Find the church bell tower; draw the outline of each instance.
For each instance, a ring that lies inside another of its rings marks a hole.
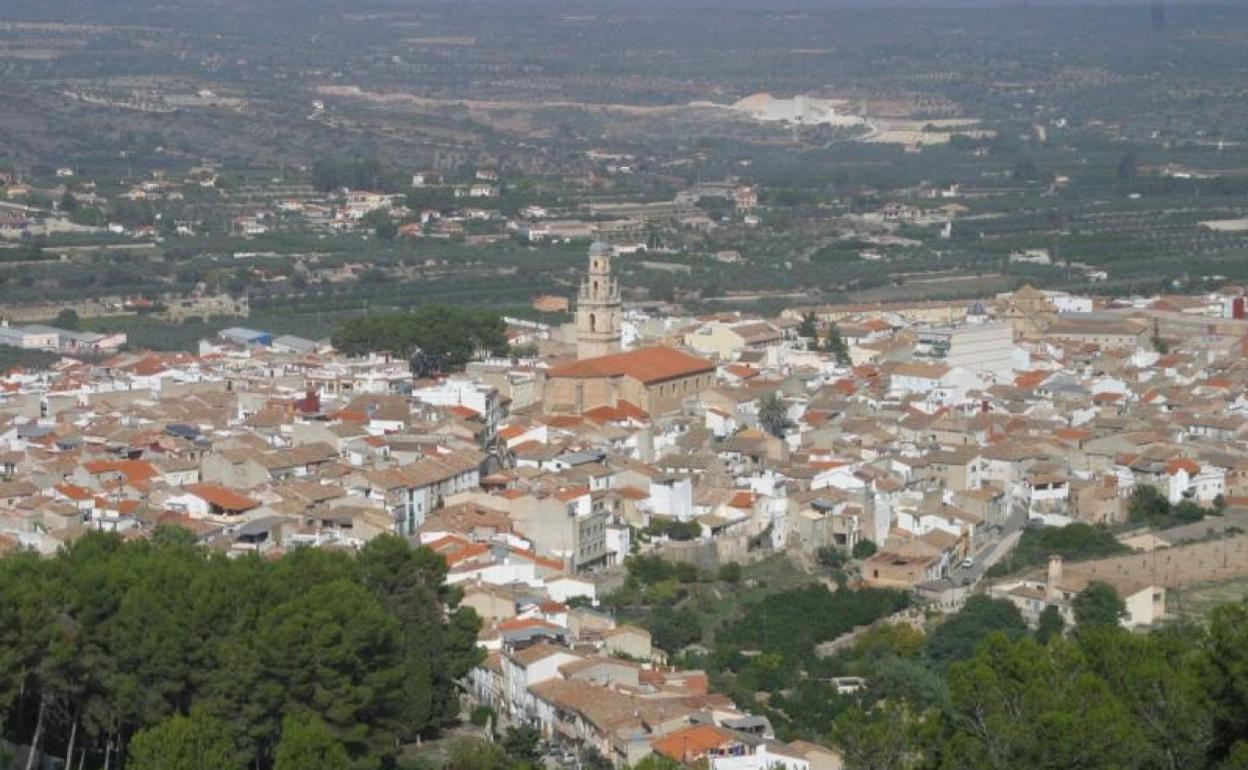
[[[584,359],[611,354],[621,351],[621,304],[619,288],[611,270],[612,248],[605,243],[595,242],[589,249],[589,271],[579,289],[576,316],[577,340],[577,358]]]

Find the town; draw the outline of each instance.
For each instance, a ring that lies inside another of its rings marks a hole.
[[[500,319],[509,352],[478,351],[459,371],[417,371],[420,351],[338,352],[331,342],[234,327],[201,342],[195,355],[98,348],[92,360],[59,359],[44,368],[17,367],[3,377],[0,545],[53,555],[95,530],[134,539],[173,525],[213,552],[270,559],[303,548],[358,549],[379,536],[397,535],[436,552],[482,623],[477,642],[487,655],[462,684],[468,708],[488,713],[495,727],[533,726],[550,745],[591,751],[613,765],[633,765],[651,753],[720,770],[840,768],[838,748],[805,741],[780,742],[766,710],[712,690],[706,670],[678,666],[701,642],[661,625],[622,596],[647,560],[738,582],[755,566],[780,560],[839,591],[894,589],[879,615],[812,642],[833,651],[889,623],[930,627],[982,594],[1011,604],[1034,627],[1048,611],[1075,626],[1082,591],[1107,585],[1122,605],[1125,628],[1157,626],[1185,611],[1167,592],[1248,580],[1248,458],[1240,446],[1248,421],[1244,396],[1245,296],[1236,288],[1198,297],[1160,296],[1111,299],[1024,288],[980,300],[796,307],[770,319],[735,313],[669,317],[622,301],[616,266],[638,256],[595,241],[567,325]],[[84,338],[43,326],[8,326],[2,333],[19,346],[71,351]],[[1100,546],[1104,554],[1088,560],[1076,536],[1042,554],[1019,544],[1070,530]],[[836,693],[872,687],[870,678],[835,678]]]
[[[1248,350],[1248,7],[1193,1],[1061,3],[856,0],[458,3],[313,0],[87,3],[70,0],[7,0],[0,13],[0,769],[23,770],[1095,770],[1248,768]]]

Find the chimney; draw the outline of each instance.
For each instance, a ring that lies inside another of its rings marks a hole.
[[[1062,577],[1063,560],[1060,555],[1054,554],[1049,556],[1046,582],[1045,587],[1045,598],[1047,603],[1052,604],[1056,602],[1061,596],[1060,584]]]

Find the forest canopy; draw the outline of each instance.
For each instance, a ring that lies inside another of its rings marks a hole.
[[[252,557],[233,559],[198,548],[181,530],[159,529],[151,541],[124,541],[116,535],[91,533],[51,560],[26,552],[0,560],[0,726],[7,741],[39,745],[46,754],[102,767],[104,758],[127,756],[138,766],[175,762],[182,739],[200,741],[231,767],[269,769],[313,732],[331,753],[348,756],[352,767],[377,768],[393,756],[398,744],[435,731],[459,712],[456,682],[480,660],[475,641],[480,622],[471,609],[458,607],[458,590],[445,586],[446,563],[437,554],[388,535],[371,541],[355,555],[318,549],[298,549],[275,561]]]
[[[407,358],[418,351],[438,358],[443,366],[450,369],[461,368],[479,354],[504,355],[508,349],[504,322],[498,314],[486,310],[431,305],[422,307],[414,312],[361,317],[347,320],[332,337],[333,344],[340,351],[349,355],[360,355],[372,352],[387,351]]]

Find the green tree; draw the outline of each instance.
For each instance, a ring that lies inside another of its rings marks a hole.
[[[1183,500],[1173,507],[1171,510],[1174,525],[1178,525],[1196,522],[1202,520],[1208,511],[1195,502],[1188,500]]]
[[[1012,175],[1015,180],[1026,182],[1033,182],[1039,180],[1041,175],[1040,170],[1035,160],[1029,157],[1024,157],[1017,160],[1013,166]]]
[[[728,562],[720,565],[717,574],[718,579],[731,585],[736,585],[740,583],[742,576],[742,568],[740,562]]]
[[[1082,628],[1088,626],[1104,626],[1117,627],[1127,616],[1126,605],[1113,587],[1103,582],[1095,581],[1088,584],[1074,599],[1073,608],[1077,627]]]
[[[656,752],[648,755],[641,760],[634,766],[634,770],[682,770],[685,766],[665,755]]]
[[[383,350],[407,358],[419,349],[424,355],[436,357],[445,367],[458,368],[479,355],[505,355],[510,348],[501,316],[495,312],[457,307],[425,306],[413,312],[355,318],[344,323],[332,337],[334,347],[348,355],[359,355]]]
[[[989,575],[998,576],[1046,564],[1050,555],[1060,555],[1068,562],[1127,553],[1131,550],[1121,543],[1108,529],[1080,522],[1076,522],[1067,526],[1025,530],[1017,546],[1007,559],[991,568]]]
[[[1203,685],[1209,693],[1212,704],[1213,733],[1210,757],[1215,763],[1224,763],[1226,767],[1248,767],[1238,763],[1248,757],[1248,682],[1248,601],[1217,607],[1211,615],[1200,675]]]
[[[625,565],[628,575],[628,579],[644,585],[649,585],[672,578],[675,574],[675,565],[657,555],[634,555],[626,558]]]
[[[1040,644],[1047,644],[1049,640],[1061,636],[1065,628],[1065,622],[1058,608],[1053,605],[1048,605],[1039,615],[1035,637]]]
[[[970,658],[981,641],[996,632],[1010,639],[1016,639],[1026,633],[1026,625],[1015,605],[1007,600],[990,598],[983,595],[976,595],[967,600],[962,609],[939,625],[927,635],[925,645],[926,656],[935,663],[946,664]]]
[[[845,770],[906,770],[920,766],[921,752],[919,724],[904,702],[886,701],[872,708],[854,707],[848,709],[837,718],[830,733],[831,742],[839,748],[843,755]]]
[[[874,541],[865,538],[858,541],[854,546],[852,550],[852,558],[861,560],[869,558],[877,553],[877,547]]]
[[[155,527],[151,536],[153,542],[164,547],[190,547],[196,544],[196,536],[188,528],[174,524],[160,524]]]
[[[675,654],[690,644],[701,641],[702,629],[698,615],[688,608],[675,608],[665,604],[655,608],[650,617],[649,625],[654,645],[671,654]]]
[[[274,608],[259,631],[260,646],[268,677],[284,689],[283,712],[303,708],[323,719],[333,736],[343,744],[354,759],[389,753],[403,728],[398,711],[404,691],[404,675],[399,624],[364,587],[343,578],[316,584]]]
[[[818,330],[817,317],[813,311],[809,311],[804,313],[796,329],[797,335],[809,341],[808,345],[813,346],[817,344],[819,336]]]
[[[519,762],[535,765],[541,760],[541,751],[540,747],[541,735],[537,728],[530,724],[509,727],[499,743],[509,757]]]
[[[580,751],[578,756],[582,770],[614,770],[614,766],[612,762],[599,751],[596,747],[589,745],[584,748]]]
[[[383,240],[392,240],[397,236],[398,228],[387,210],[383,209],[373,209],[365,214],[360,223],[371,229],[377,237]]]
[[[839,365],[846,366],[851,363],[848,347],[843,338],[836,324],[832,323],[829,327],[827,335],[825,339],[825,350],[833,355],[836,361]]]
[[[1112,768],[1143,767],[1148,748],[1137,721],[1104,680],[1091,673],[1078,648],[1066,640],[1056,639],[1044,648],[1026,636],[1013,640],[998,632],[990,636],[972,658],[953,666],[950,672],[951,706],[941,744],[942,766],[1006,770],[1010,768],[1056,768],[1061,767]]]
[[[472,608],[457,606],[461,592],[445,585],[446,564],[443,558],[427,548],[413,548],[400,537],[386,536],[373,539],[362,548],[358,558],[365,584],[391,614],[399,620],[402,652],[403,686],[399,700],[403,716],[399,721],[402,736],[411,737],[457,715],[459,706],[456,685],[483,657],[475,642],[480,622]]]
[[[859,658],[875,659],[896,658],[916,658],[922,651],[924,638],[922,633],[907,623],[882,623],[857,636],[854,647],[855,653]]]
[[[515,764],[500,745],[477,739],[468,738],[459,740],[452,744],[445,770],[513,770]]]
[[[136,733],[130,743],[126,767],[130,770],[245,770],[246,765],[235,744],[229,728],[222,722],[202,714],[193,713],[189,716],[174,715],[159,724]]]
[[[78,314],[71,308],[65,308],[59,312],[52,323],[59,328],[71,331],[80,330],[81,324]]]
[[[1119,179],[1128,180],[1132,180],[1136,178],[1138,174],[1138,155],[1134,149],[1129,149],[1120,156],[1117,166],[1117,175]]]
[[[787,416],[787,408],[777,392],[773,391],[765,396],[760,400],[758,418],[761,425],[774,437],[783,438],[786,432],[793,424]]]
[[[275,753],[274,770],[346,770],[351,765],[343,746],[333,738],[323,721],[311,714],[295,715],[291,714],[283,720],[281,738]]]
[[[694,520],[682,521],[676,519],[656,516],[652,518],[646,529],[647,534],[654,536],[664,536],[677,541],[689,541],[699,538],[702,533],[701,525]]]
[[[1164,495],[1152,485],[1142,484],[1134,488],[1129,499],[1128,514],[1130,521],[1137,523],[1153,524],[1162,522],[1170,515],[1171,505]]]
[[[1214,735],[1214,720],[1210,690],[1202,679],[1199,652],[1203,646],[1200,629],[1189,626],[1169,626],[1147,634],[1124,634],[1112,626],[1081,628],[1077,638],[1078,646],[1090,672],[1104,682],[1130,712],[1144,739],[1145,760],[1141,766],[1176,770],[1207,766]]]
[[[834,546],[821,546],[816,551],[816,558],[820,565],[826,568],[835,570],[843,567],[848,560],[845,554],[839,549]]]

